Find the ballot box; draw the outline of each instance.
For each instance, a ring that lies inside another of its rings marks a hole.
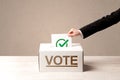
[[[83,70],[84,57],[83,50],[80,44],[78,43],[72,43],[71,47],[57,47],[53,46],[53,44],[49,43],[40,43],[39,52],[39,68],[40,72],[82,72]],[[60,45],[59,43],[60,46],[62,45],[63,46],[63,44]]]

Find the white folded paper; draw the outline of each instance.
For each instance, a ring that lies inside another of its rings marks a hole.
[[[72,45],[72,38],[70,37],[66,34],[52,34],[51,36],[52,46],[57,47],[62,47],[60,48],[65,47],[71,47]]]

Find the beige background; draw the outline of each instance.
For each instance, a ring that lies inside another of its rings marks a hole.
[[[0,55],[38,55],[39,43],[51,42],[50,39],[52,37],[50,37],[52,33],[66,33],[70,30],[69,29],[73,27],[78,29],[106,15],[112,13],[110,12],[114,11],[120,7],[120,0],[0,0]],[[120,27],[120,23],[117,24],[101,32],[95,34],[85,39],[81,39],[80,36],[73,38],[73,42],[77,42],[81,43],[84,49],[85,55],[116,55],[114,56],[120,55]]]

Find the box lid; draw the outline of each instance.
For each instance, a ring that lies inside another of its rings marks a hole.
[[[80,43],[73,43],[71,47],[55,47],[50,43],[40,43],[39,52],[42,51],[83,51],[82,46],[81,47]]]

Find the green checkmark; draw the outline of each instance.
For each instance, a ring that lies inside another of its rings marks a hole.
[[[68,40],[69,42],[68,38],[67,40],[60,38],[62,39],[58,39],[56,42],[56,47],[64,47],[64,46],[68,47]]]
[[[67,40],[63,43],[59,43],[59,44],[60,47],[64,47],[66,44],[67,46],[67,44],[69,40]]]
[[[69,40],[68,39],[66,40],[62,38],[60,40],[59,38],[56,42],[56,47],[64,47],[64,46],[68,47],[68,42]]]

